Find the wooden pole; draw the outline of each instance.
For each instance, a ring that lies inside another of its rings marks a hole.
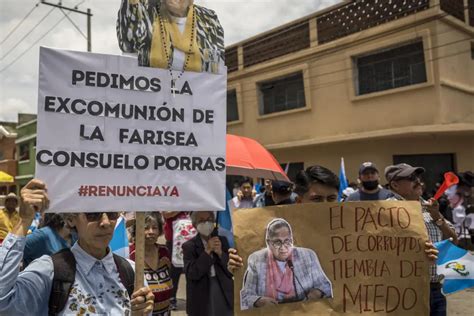
[[[145,256],[144,252],[145,244],[145,213],[141,212],[137,212],[135,215],[136,220],[135,223],[135,284],[135,292],[139,289],[144,286],[144,268]]]

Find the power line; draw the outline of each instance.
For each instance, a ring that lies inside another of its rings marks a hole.
[[[7,53],[0,58],[0,62],[1,61],[11,53],[23,40],[31,34],[31,32],[39,26],[52,12],[55,8],[53,7],[37,24],[20,39]]]
[[[472,40],[470,37],[462,39],[435,46],[423,49],[423,53],[429,51],[436,49],[453,45]],[[315,78],[332,75],[337,73],[350,71],[354,68],[350,67],[327,72],[317,74],[306,77],[311,80]],[[295,83],[300,81],[296,79],[286,81],[287,84]],[[252,89],[240,89],[241,93],[252,91],[255,89],[251,88]],[[381,59],[376,62],[390,61],[394,58],[384,58],[386,59]],[[440,58],[434,58],[432,59],[426,59],[425,63],[431,62],[435,60],[442,59]],[[320,58],[316,57],[311,60],[306,60],[305,63],[309,63]],[[350,78],[342,79],[342,82],[353,80],[351,76]],[[297,71],[288,73],[289,76],[298,72],[301,72],[301,70]],[[455,55],[463,54],[471,50],[467,50]],[[270,78],[267,80],[260,81],[262,82],[269,81],[273,80]],[[317,85],[311,85],[310,88],[315,88]],[[325,63],[324,66],[326,66],[332,63]],[[343,63],[346,59],[338,61]],[[329,83],[322,83],[321,86]],[[334,81],[339,83],[341,80]],[[440,34],[432,34],[435,36]],[[452,57],[450,55],[445,57]],[[277,77],[281,79],[281,76]]]
[[[68,15],[68,13],[67,15],[61,7],[60,10],[66,17],[76,29],[87,41],[87,37],[74,22]]]
[[[47,35],[60,23],[66,18],[70,18],[67,16],[71,13],[69,11],[67,14],[63,12],[64,16],[45,33],[31,45],[21,53],[17,57],[4,67],[0,69],[0,73],[4,72],[7,69],[15,63],[40,41],[41,40]],[[75,7],[76,7],[85,2],[85,0],[82,0],[82,1],[76,4]],[[48,14],[53,10],[56,8],[54,6],[48,13]]]
[[[11,62],[1,69],[0,72],[1,73],[3,72],[15,63],[32,48],[47,35],[59,24],[67,17],[65,16],[58,21],[39,38],[31,45],[26,49]]]
[[[304,87],[305,91],[305,94],[315,90],[321,89],[337,85],[343,84],[349,81],[352,82],[353,78],[349,77],[350,78],[345,78],[324,83],[307,86]],[[470,53],[470,50],[464,50],[466,51],[462,51],[447,55],[434,58],[427,60],[426,59],[426,63],[432,62],[446,58],[448,58],[456,56],[463,54]],[[374,91],[373,93],[385,91],[400,88],[407,87],[410,85],[408,85],[404,86],[396,87],[380,91]],[[428,82],[426,81],[424,82],[416,83],[418,84],[422,84]],[[252,90],[248,90],[245,91],[255,91],[255,89]],[[363,94],[362,96],[369,95],[367,94]],[[250,98],[248,99],[254,100],[254,98]],[[259,104],[256,105],[259,106]],[[258,102],[258,97],[257,100]],[[261,115],[263,114],[258,114]]]
[[[7,35],[1,42],[0,45],[1,45],[15,32],[18,28],[32,13],[39,5],[39,2],[32,7],[32,8],[23,18]]]

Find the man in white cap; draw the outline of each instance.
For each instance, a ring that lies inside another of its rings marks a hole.
[[[15,193],[10,193],[5,197],[4,204],[4,208],[0,210],[0,245],[8,234],[19,221],[20,218],[17,209],[18,203],[18,199]]]

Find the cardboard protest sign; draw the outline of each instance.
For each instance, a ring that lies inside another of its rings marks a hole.
[[[429,262],[425,255],[425,242],[428,238],[419,202],[394,201],[330,203],[314,203],[272,207],[257,209],[239,209],[233,213],[235,240],[239,255],[244,259],[244,267],[234,274],[235,315],[313,315],[356,314],[427,315],[429,311]],[[258,299],[272,298],[279,304],[259,307]]]
[[[49,211],[54,212],[100,211],[217,210],[225,208],[225,151],[226,117],[226,74],[184,72],[172,91],[170,70],[142,67],[137,66],[136,58],[120,56],[87,53],[41,48],[40,59],[36,169],[36,176],[47,183],[51,203]]]

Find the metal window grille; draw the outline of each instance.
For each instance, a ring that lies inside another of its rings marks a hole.
[[[238,121],[239,119],[238,107],[237,100],[236,91],[232,90],[227,92],[227,122]]]
[[[355,63],[357,67],[357,94],[360,95],[397,88],[410,85],[427,82],[423,45],[422,40],[417,42],[404,45],[389,49],[369,55],[355,58]]]
[[[265,82],[259,84],[260,100],[260,115],[262,115],[291,110],[294,109],[306,107],[303,76],[301,72],[282,78]]]

